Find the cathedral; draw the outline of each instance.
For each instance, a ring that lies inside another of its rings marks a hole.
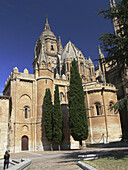
[[[102,65],[97,72],[90,57],[86,59],[83,54],[70,40],[63,49],[60,36],[58,39],[52,31],[48,22],[48,18],[46,18],[46,22],[43,30],[38,40],[35,45],[33,67],[33,74],[30,74],[26,67],[23,72],[19,72],[17,67],[13,68],[13,69],[7,80],[3,91],[3,95],[0,96],[0,133],[1,131],[0,140],[0,154],[1,154],[8,149],[12,152],[18,152],[26,150],[30,151],[49,150],[50,148],[50,144],[45,135],[45,129],[41,129],[41,121],[44,121],[43,112],[43,102],[46,88],[49,88],[51,92],[53,102],[55,85],[58,85],[59,89],[60,101],[63,116],[64,128],[63,126],[64,135],[64,139],[61,145],[61,149],[79,149],[79,142],[74,140],[70,134],[70,130],[68,124],[68,95],[70,83],[70,69],[73,58],[77,61],[78,69],[82,80],[85,97],[85,104],[88,109],[87,113],[88,121],[89,135],[87,140],[83,141],[83,145],[97,143],[106,143],[114,141],[119,141],[122,134],[121,130],[120,117],[118,111],[111,110],[108,108],[117,102],[117,88],[112,84],[106,83],[104,75],[100,76]],[[102,57],[103,55],[99,46],[99,56]],[[97,77],[101,77],[100,81]]]

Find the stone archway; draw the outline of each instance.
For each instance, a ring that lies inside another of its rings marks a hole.
[[[28,137],[27,136],[23,136],[21,140],[21,149],[22,151],[27,150],[28,150]]]

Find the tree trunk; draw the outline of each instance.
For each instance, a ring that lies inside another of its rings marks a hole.
[[[60,152],[60,143],[58,146]]]
[[[51,151],[53,151],[53,144],[51,142]]]
[[[79,141],[80,150],[84,150],[83,149],[82,141]]]

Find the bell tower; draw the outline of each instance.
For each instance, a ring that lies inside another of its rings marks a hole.
[[[38,77],[37,72],[37,70],[39,70],[40,65],[42,61],[46,63],[46,67],[48,67],[53,73],[55,68],[56,67],[58,51],[58,42],[56,37],[54,33],[51,31],[50,26],[48,22],[48,18],[46,16],[46,21],[43,32],[41,34],[37,42],[36,41],[35,49],[35,53],[34,57],[33,68],[35,76],[36,77]]]
[[[35,46],[35,52],[33,66],[34,73],[37,83],[37,122],[41,122],[41,121],[43,117],[43,109],[44,99],[46,88],[49,88],[51,92],[52,96],[52,100],[53,99],[54,91],[54,71],[56,67],[57,59],[58,48],[57,47],[57,41],[56,37],[52,31],[51,30],[48,22],[48,18],[46,18],[46,21],[43,32],[41,34]],[[45,135],[41,136],[41,124],[37,124],[36,132],[37,136],[36,135],[37,141],[37,146],[38,150],[42,149],[42,143],[41,139],[43,139],[44,143],[46,139]]]

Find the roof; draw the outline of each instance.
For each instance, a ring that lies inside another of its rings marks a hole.
[[[77,59],[76,50],[74,44],[70,43],[72,42],[70,40],[66,45],[63,51],[62,55],[62,59],[70,58],[74,59],[73,58]]]

